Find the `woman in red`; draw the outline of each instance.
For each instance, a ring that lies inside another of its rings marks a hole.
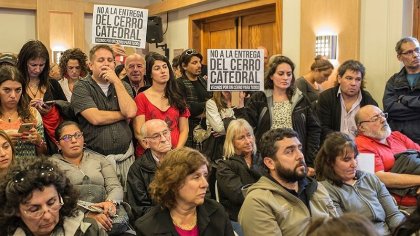
[[[174,75],[173,71],[167,58],[160,54],[152,52],[146,56],[146,77],[152,81],[152,86],[145,91],[137,95],[135,99],[138,108],[136,117],[133,123],[135,136],[138,141],[142,139],[140,130],[145,121],[152,119],[160,119],[165,121],[171,130],[172,147],[176,148],[184,146],[188,135],[188,118],[190,114],[185,101],[179,91]],[[136,156],[140,156],[144,152],[144,148],[138,143],[136,151]]]

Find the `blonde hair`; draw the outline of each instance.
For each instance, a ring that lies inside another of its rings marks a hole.
[[[230,122],[226,134],[225,143],[224,141],[223,154],[224,158],[227,159],[235,155],[234,139],[238,136],[238,134],[244,130],[248,131],[254,138],[253,147],[253,154],[255,154],[257,150],[253,129],[247,121],[243,119],[238,119]]]

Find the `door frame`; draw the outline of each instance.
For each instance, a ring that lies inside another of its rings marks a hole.
[[[244,3],[239,4],[216,9],[204,12],[197,13],[189,16],[188,32],[189,36],[189,48],[193,48],[197,49],[202,50],[203,22],[209,22],[225,18],[236,17],[245,15],[254,14],[261,11],[262,12],[269,8],[275,7],[275,12],[276,16],[275,21],[276,27],[274,34],[276,38],[272,55],[281,53],[282,49],[282,36],[281,38],[282,26],[281,22],[282,16],[282,0],[255,0]]]

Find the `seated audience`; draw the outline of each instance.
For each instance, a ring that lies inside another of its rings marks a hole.
[[[288,57],[282,56],[277,56],[271,58],[264,82],[265,92],[255,92],[249,99],[245,108],[244,118],[254,127],[257,144],[265,132],[271,129],[280,128],[288,128],[293,129],[298,133],[298,137],[302,145],[302,149],[305,159],[305,161],[309,168],[308,176],[314,176],[313,162],[319,147],[321,131],[320,125],[316,116],[312,110],[310,101],[304,96],[300,90],[295,87],[295,80],[294,73],[295,65]]]
[[[339,131],[347,134],[354,139],[357,130],[357,126],[353,119],[360,108],[366,105],[377,105],[377,103],[368,92],[364,90],[365,85],[365,67],[359,61],[351,60],[347,60],[338,68],[337,75],[337,85],[334,87],[323,91],[319,96],[317,104],[317,112],[322,128],[322,135],[321,139],[324,140],[326,135],[334,131]]]
[[[22,165],[15,165],[9,172],[6,177],[1,179],[0,184],[0,201],[2,205],[0,208],[0,235],[91,235],[107,235],[98,226],[96,221],[84,217],[83,213],[77,210],[77,204],[78,194],[71,183],[59,169],[50,161],[45,158],[34,158],[26,162]]]
[[[168,151],[172,149],[170,131],[168,126],[163,120],[157,119],[151,119],[144,123],[141,129],[142,142],[146,149],[142,156],[135,161],[131,166],[128,173],[127,182],[127,191],[126,196],[127,202],[131,205],[134,217],[134,221],[144,215],[154,205],[150,197],[149,186],[153,179],[158,165],[159,165]]]
[[[148,89],[151,85],[148,78],[147,80],[145,76],[146,66],[146,62],[144,58],[140,54],[134,53],[126,58],[125,65],[124,69],[125,69],[126,74],[123,78],[123,82],[124,81],[130,85],[133,91],[134,96],[136,96],[140,93]]]
[[[65,95],[68,102],[70,102],[73,91],[74,85],[79,79],[84,77],[88,74],[87,65],[87,55],[78,48],[73,48],[65,51],[61,56],[59,64],[61,79],[58,81]]]
[[[41,116],[37,110],[29,105],[29,102],[25,91],[26,84],[21,74],[16,67],[8,66],[2,66],[0,69],[0,89],[1,93],[0,104],[0,129],[5,131],[9,136],[15,148],[17,158],[26,157],[32,157],[46,153],[46,146],[44,140],[44,129]]]
[[[238,110],[237,108],[232,105],[232,95],[230,91],[213,91],[213,97],[206,102],[206,115],[207,131],[211,130],[211,135],[213,135],[203,142],[203,147],[202,151],[211,161],[215,161],[222,158],[223,154],[223,147],[225,140],[226,131],[229,125],[232,120],[236,119],[235,114]],[[238,108],[243,108],[244,103],[245,92],[240,92]]]
[[[312,104],[315,106],[319,95],[323,90],[321,86],[322,83],[328,80],[329,77],[332,73],[334,68],[330,61],[322,56],[318,55],[315,59],[310,68],[310,72],[304,75],[296,80],[296,86],[303,94],[307,96]]]
[[[178,78],[177,82],[183,98],[185,98],[188,105],[191,116],[188,121],[189,129],[188,137],[187,141],[185,145],[189,147],[196,148],[200,147],[198,143],[194,141],[193,134],[193,130],[198,124],[205,125],[205,111],[206,101],[212,97],[212,93],[207,91],[207,81],[203,78],[202,73],[202,61],[203,57],[202,54],[193,49],[186,49],[180,56],[179,61],[179,65],[182,76]]]
[[[357,113],[355,118],[358,128],[358,134],[355,140],[359,153],[373,153],[375,156],[375,173],[384,184],[389,188],[405,189],[420,186],[420,175],[416,175],[407,173],[395,173],[394,169],[396,162],[394,155],[408,150],[409,149],[420,151],[420,146],[403,134],[398,131],[391,131],[390,127],[387,122],[387,113],[383,113],[381,109],[375,106],[365,106]],[[415,196],[398,196],[394,194],[398,204],[402,206],[407,206],[411,208],[416,205],[416,200]],[[403,157],[400,161],[404,161]]]
[[[291,129],[285,128],[273,129],[265,133],[260,141],[259,150],[263,159],[264,164],[268,170],[269,174],[262,177],[248,189],[246,197],[239,213],[239,222],[241,225],[245,236],[265,235],[272,236],[279,235],[290,236],[305,235],[311,219],[324,218],[338,215],[334,205],[325,187],[314,179],[307,177],[307,168],[302,151],[302,145],[298,138],[298,134]]]
[[[417,206],[415,211],[407,217],[405,221],[400,225],[399,225],[392,235],[396,236],[415,236],[420,235],[420,223],[419,225],[420,219],[420,199],[418,199],[417,202]]]
[[[353,212],[366,217],[374,223],[375,228],[379,235],[390,235],[399,224],[404,220],[404,216],[399,210],[385,186],[378,177],[373,174],[357,170],[358,160],[357,161],[358,151],[356,145],[352,139],[346,134],[338,132],[333,132],[328,135],[318,153],[316,160],[316,166],[317,178],[325,187],[334,203],[339,214],[347,212]]]
[[[225,160],[220,160],[217,164],[216,176],[219,192],[220,202],[225,208],[229,215],[234,229],[239,235],[244,235],[237,232],[241,232],[238,222],[238,214],[244,200],[244,196],[241,189],[246,185],[252,184],[259,180],[262,174],[262,163],[261,156],[257,152],[255,139],[252,127],[243,119],[239,119],[231,122],[227,130],[223,156]]]
[[[84,151],[84,137],[77,123],[70,121],[65,121],[59,125],[56,131],[56,140],[58,140],[58,147],[62,154],[53,154],[52,159],[64,173],[70,181],[80,192],[80,200],[95,203],[99,207],[103,209],[102,213],[90,211],[85,216],[94,219],[108,232],[112,232],[113,225],[111,216],[116,212],[117,204],[123,200],[123,189],[119,181],[111,163],[102,156],[96,153],[89,151]]]
[[[15,154],[16,152],[11,140],[9,136],[2,130],[0,130],[0,179],[6,178],[5,177],[12,164],[14,164],[15,160]]]
[[[158,168],[154,179],[150,185],[151,197],[158,206],[154,206],[146,215],[136,221],[137,235],[163,235],[220,236],[233,236],[234,234],[228,218],[222,206],[213,200],[205,198],[208,185],[207,181],[208,169],[209,168],[207,160],[199,151],[184,147],[169,151]]]
[[[133,125],[136,138],[139,143],[136,150],[136,156],[140,156],[144,152],[144,148],[141,144],[142,136],[141,138],[140,130],[145,121],[152,119],[160,119],[165,121],[168,125],[171,131],[171,140],[173,148],[178,148],[184,146],[187,139],[188,131],[188,118],[190,115],[185,99],[179,91],[179,89],[168,60],[165,56],[157,53],[152,53],[147,56],[146,69],[146,77],[151,79],[153,81],[151,87],[138,95],[135,99],[137,107],[137,116],[135,117]]]
[[[373,224],[368,220],[365,216],[353,213],[346,213],[339,217],[335,217],[328,219],[318,219],[312,222],[308,230],[307,236],[353,236],[355,235],[360,236],[380,236],[376,231]]]

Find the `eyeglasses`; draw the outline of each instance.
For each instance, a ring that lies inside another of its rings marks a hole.
[[[83,137],[83,132],[79,132],[81,131],[77,132],[72,135],[70,134],[64,135],[59,139],[64,141],[66,142],[70,142],[74,136],[75,139],[81,139],[79,138]]]
[[[169,138],[170,134],[170,130],[167,129],[161,132],[157,133],[154,134],[154,135],[147,137],[144,138],[150,139],[154,141],[156,141],[161,140],[162,136],[166,138],[167,139]]]
[[[414,54],[414,53],[418,55],[420,54],[420,47],[417,47],[413,50],[409,50],[405,52],[401,52],[400,54],[407,56],[413,56]]]
[[[26,215],[31,217],[34,218],[40,218],[44,215],[46,211],[52,212],[56,212],[60,210],[64,204],[63,200],[61,196],[59,196],[58,199],[53,199],[51,200],[55,202],[50,203],[46,203],[48,204],[48,208],[49,209],[45,210],[41,207],[36,208],[38,209],[30,210],[25,210],[23,211]]]
[[[379,114],[378,114],[372,117],[368,120],[364,121],[360,121],[359,124],[360,125],[365,122],[375,122],[379,120],[381,119],[379,118],[383,118],[387,119],[388,117],[388,113],[381,113]]]
[[[192,49],[188,49],[185,51],[185,55],[194,55],[199,54],[196,50]]]
[[[15,173],[13,179],[11,180],[15,183],[19,183],[24,182],[29,171],[33,170],[31,169],[25,169]],[[36,170],[40,170],[39,174],[37,174],[41,177],[46,176],[50,176],[54,171],[54,167],[47,165],[42,165]]]

